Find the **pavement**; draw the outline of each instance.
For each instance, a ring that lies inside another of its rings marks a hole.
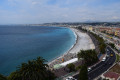
[[[94,79],[109,69],[114,63],[116,59],[116,56],[114,52],[111,48],[107,47],[106,55],[111,55],[109,54],[113,53],[113,54],[112,58],[111,56],[108,57],[106,56],[106,60],[104,61],[99,62],[101,63],[94,65],[96,66],[91,67],[92,70],[88,72],[88,80],[93,80]],[[72,77],[74,77],[74,78],[78,79],[78,74]]]

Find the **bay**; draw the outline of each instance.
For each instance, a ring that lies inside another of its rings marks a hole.
[[[73,32],[68,28],[62,27],[61,27],[43,26],[0,26],[0,74],[6,75],[6,76],[10,74],[11,72],[15,71],[18,66],[22,64],[20,63],[27,62],[29,60],[35,59],[39,56],[40,56],[47,60],[48,62],[63,54],[69,50],[75,42],[75,36]]]

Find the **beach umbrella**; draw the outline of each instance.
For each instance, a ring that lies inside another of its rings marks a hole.
[[[62,58],[62,62],[64,62],[64,58]]]

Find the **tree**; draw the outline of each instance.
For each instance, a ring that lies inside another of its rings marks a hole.
[[[110,80],[108,79],[102,79],[105,80]]]
[[[22,65],[18,67],[18,68],[15,72],[11,73],[11,75],[7,78],[10,80],[54,80],[55,78],[54,74],[48,69],[48,65],[44,63],[46,62],[46,60],[40,57],[37,58],[37,59],[30,61],[27,62],[29,63],[22,63]]]
[[[102,54],[106,53],[105,52],[106,45],[104,44],[100,44],[99,47]]]
[[[109,45],[113,48],[115,48],[115,45],[113,43],[109,43]]]
[[[9,80],[22,80],[22,77],[19,72],[15,71],[17,72],[13,72],[6,78]]]
[[[97,52],[96,54],[95,50],[82,50],[77,54],[78,58],[78,59],[83,58],[84,58],[85,62],[87,65],[88,66],[89,66],[97,62],[98,61]]]
[[[85,65],[84,64],[81,68],[80,73],[79,71],[79,76],[78,80],[88,80],[88,75],[87,66]]]
[[[75,71],[75,65],[72,63],[71,63],[67,65],[67,68],[71,71],[69,72]]]
[[[4,78],[4,76],[0,74],[0,80],[7,80],[5,76]]]

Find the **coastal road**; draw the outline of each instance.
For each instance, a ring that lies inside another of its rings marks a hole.
[[[109,55],[112,53],[113,53],[113,54],[112,58],[111,56],[105,58],[107,59],[104,61],[102,61],[95,66],[91,68],[93,69],[89,72],[88,73],[88,80],[92,80],[100,75],[106,71],[108,70],[106,69],[109,69],[114,63],[116,59],[116,55],[115,54],[113,50],[112,52],[112,49],[108,47],[107,48],[106,54]],[[76,75],[72,77],[74,77],[74,78],[78,79],[78,75]]]

